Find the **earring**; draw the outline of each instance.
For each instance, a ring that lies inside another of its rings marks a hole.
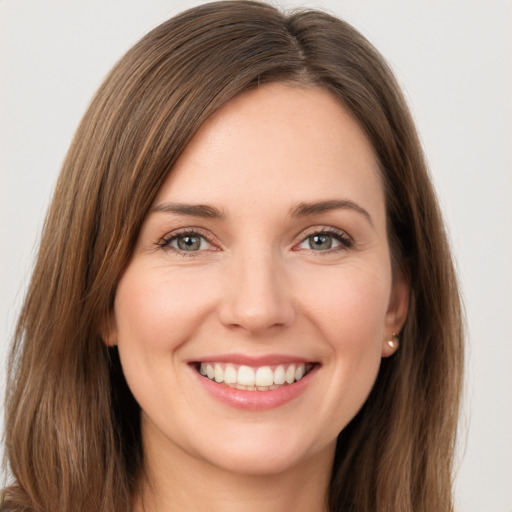
[[[400,344],[399,339],[399,334],[395,333],[393,333],[392,338],[386,342],[389,348],[395,351],[398,349]]]

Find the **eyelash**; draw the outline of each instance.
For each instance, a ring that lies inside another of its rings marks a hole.
[[[331,254],[340,251],[351,249],[355,244],[353,239],[343,231],[336,228],[324,226],[326,227],[314,227],[304,233],[300,241],[294,245],[292,250],[299,251],[299,246],[313,236],[318,235],[328,235],[341,244],[337,247],[331,248],[325,250],[303,249],[322,255]],[[206,241],[209,245],[215,247],[209,250],[218,250],[218,244],[212,241],[212,237],[198,228],[187,228],[167,235],[156,244],[160,249],[171,250],[177,254],[184,256],[193,256],[205,251],[186,251],[176,248],[171,245],[175,240],[185,236],[196,237]]]
[[[211,237],[198,228],[185,228],[185,229],[174,232],[166,236],[157,243],[158,247],[165,250],[170,250],[177,254],[187,257],[194,256],[199,253],[204,251],[186,251],[175,248],[170,244],[181,237],[189,236],[199,238],[207,242],[210,246],[217,247],[217,244],[212,241]],[[218,250],[217,248],[208,250]]]
[[[300,242],[294,246],[294,250],[301,250],[295,248],[297,247],[306,241],[311,237],[317,235],[327,235],[331,237],[341,244],[337,247],[331,248],[324,250],[305,249],[320,255],[326,255],[335,253],[339,251],[345,251],[355,246],[354,240],[345,232],[336,228],[328,226],[322,227],[314,227],[307,231],[303,234]]]

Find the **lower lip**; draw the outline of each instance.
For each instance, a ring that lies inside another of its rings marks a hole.
[[[197,370],[192,369],[205,389],[218,400],[232,407],[245,410],[260,411],[273,409],[282,406],[303,394],[315,375],[319,367],[315,365],[301,380],[297,381],[292,384],[284,385],[276,389],[264,391],[257,391],[239,390],[211,380],[203,376]]]

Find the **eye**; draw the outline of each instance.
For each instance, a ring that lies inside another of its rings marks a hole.
[[[309,249],[318,250],[326,250],[331,249],[333,245],[337,242],[333,239],[332,235],[324,234],[316,234],[308,237],[305,241]]]
[[[312,233],[302,240],[296,248],[310,250],[321,252],[334,251],[338,249],[347,249],[353,245],[352,239],[341,230],[331,229],[324,229]]]
[[[169,248],[181,253],[189,253],[198,252],[211,249],[212,245],[205,237],[199,233],[192,231],[188,231],[175,234],[172,234],[162,240],[158,245],[163,248]]]

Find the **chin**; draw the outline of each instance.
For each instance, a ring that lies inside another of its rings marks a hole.
[[[242,475],[262,476],[280,474],[300,465],[304,458],[295,453],[291,453],[284,451],[277,453],[265,450],[259,450],[255,449],[250,452],[240,453],[233,453],[213,454],[209,463],[230,473]]]
[[[283,473],[310,461],[314,454],[320,453],[327,448],[334,452],[335,440],[325,446],[311,446],[311,442],[301,436],[295,436],[286,429],[278,428],[271,429],[248,429],[239,436],[228,436],[208,442],[209,450],[203,452],[203,457],[213,465],[226,471],[243,475],[269,475]]]

